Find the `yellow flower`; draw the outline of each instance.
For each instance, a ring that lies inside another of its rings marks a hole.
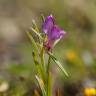
[[[68,57],[66,58],[70,61],[72,61],[76,59],[76,53],[72,51],[70,52],[68,52],[66,57]]]
[[[96,89],[94,88],[85,88],[84,91],[85,96],[96,96]]]

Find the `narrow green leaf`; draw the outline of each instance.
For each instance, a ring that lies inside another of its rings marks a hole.
[[[41,66],[43,73],[43,80],[46,81],[46,68],[45,63],[44,52],[44,48],[43,45],[40,51],[40,54]]]
[[[43,80],[36,75],[35,77],[37,80],[39,85],[42,92],[42,94],[43,96],[47,96],[46,93],[44,86]]]
[[[36,54],[38,52],[38,48],[36,43],[31,34],[29,33],[31,32],[27,32],[26,31],[27,35],[31,41],[33,46],[33,48]]]
[[[32,21],[33,28],[38,32],[39,32],[39,30],[36,23],[34,19]]]
[[[42,46],[40,54],[41,58],[40,56],[42,67],[45,69],[45,65],[44,54],[44,47]],[[44,70],[44,71],[45,71],[45,70]]]
[[[51,56],[49,55],[47,67],[46,72],[48,73],[50,68]]]
[[[35,65],[36,69],[40,77],[44,79],[42,80],[45,80],[45,75],[43,70],[43,66],[42,68],[41,63],[40,65],[37,59],[36,55],[33,51],[32,53],[33,58]]]
[[[45,19],[45,18],[43,14],[41,14],[41,18],[44,23]]]
[[[43,39],[40,34],[40,33],[35,30],[35,29],[31,27],[30,29],[42,40],[43,40]]]
[[[55,58],[57,57],[54,57],[52,53],[49,52],[48,54],[50,55],[52,59],[58,66],[63,72],[67,77],[69,77],[68,73],[66,71],[63,67],[61,63]]]

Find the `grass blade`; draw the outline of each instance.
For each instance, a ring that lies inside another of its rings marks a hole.
[[[63,72],[65,75],[65,76],[69,77],[68,73],[66,71],[63,67],[61,63],[55,58],[57,57],[54,57],[52,53],[48,53],[51,57],[52,59],[58,66]]]
[[[32,29],[33,27],[38,33],[39,31],[39,30],[36,23],[34,19],[32,21],[32,27],[33,25]]]
[[[31,32],[27,32],[26,31],[27,35],[31,41],[32,45],[33,45],[33,49],[35,52],[36,54],[38,52],[38,48],[36,43],[31,34],[29,33]]]
[[[39,61],[38,63],[36,55],[33,51],[32,54],[35,65],[38,75],[42,78],[43,78],[44,81],[45,79],[45,74],[41,65],[40,63],[39,65]]]
[[[36,75],[35,77],[37,80],[39,85],[42,92],[42,94],[43,96],[47,96],[46,93],[44,86],[43,80]]]
[[[44,23],[45,19],[45,18],[43,14],[41,14],[41,18]]]
[[[40,34],[40,33],[35,30],[35,29],[31,27],[30,29],[42,40],[43,40],[43,39]]]

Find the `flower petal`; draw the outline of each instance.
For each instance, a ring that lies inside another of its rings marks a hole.
[[[61,29],[56,25],[54,25],[52,29],[51,30],[51,31],[48,35],[49,39],[54,41],[58,39],[61,39],[64,35],[65,34],[67,33]]]
[[[43,24],[42,28],[44,33],[47,34],[50,32],[54,25],[54,19],[52,15],[48,16],[46,17],[48,18],[46,18],[44,23]]]
[[[61,30],[60,33],[60,39],[64,38],[63,37],[64,35],[65,37],[66,33],[64,30]]]

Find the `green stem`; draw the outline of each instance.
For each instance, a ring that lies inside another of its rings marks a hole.
[[[43,46],[42,46],[40,55],[41,65],[44,76],[43,80],[44,80],[45,83],[46,81],[46,68],[45,64],[44,51],[45,51]]]
[[[44,23],[45,19],[45,18],[43,14],[41,14],[41,18]]]
[[[47,74],[49,72],[50,66],[51,58],[49,54],[48,62],[47,69]]]
[[[41,58],[41,63],[44,69],[45,69],[45,65],[44,56],[44,48],[42,46],[41,52],[41,56],[40,54]]]
[[[50,65],[51,59],[50,55],[48,59],[47,72],[47,81],[46,79],[47,83],[47,96],[51,96],[51,88],[52,90],[51,85],[51,78]]]
[[[37,72],[42,79],[44,80],[45,76],[44,71],[43,73],[43,69],[39,62],[38,62],[36,54],[33,52],[32,53],[32,54],[34,62]]]

